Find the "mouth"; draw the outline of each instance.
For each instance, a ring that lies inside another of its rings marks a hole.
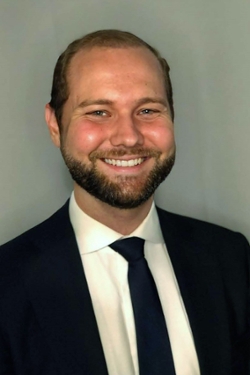
[[[103,159],[105,163],[106,163],[110,165],[121,167],[133,167],[141,164],[147,159],[145,158],[137,158],[128,160],[112,159],[106,159],[108,158]]]

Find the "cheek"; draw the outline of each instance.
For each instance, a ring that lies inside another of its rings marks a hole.
[[[147,138],[151,141],[154,146],[154,147],[158,148],[161,152],[166,153],[171,153],[175,148],[175,142],[173,126],[160,126],[162,127],[157,127],[153,128],[149,131],[148,136]]]
[[[93,124],[85,124],[83,125],[79,124],[79,125],[71,127],[68,132],[66,141],[67,145],[71,150],[73,152],[88,154],[98,148],[103,142],[105,138],[103,131],[100,126],[97,126]]]

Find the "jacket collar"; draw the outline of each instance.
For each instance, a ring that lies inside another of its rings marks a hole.
[[[74,234],[69,220],[68,203],[49,219],[33,230],[31,239],[32,253],[29,263],[24,271],[26,288],[37,317],[57,362],[58,366],[65,375],[70,373],[76,375],[88,374],[97,375],[108,375],[96,321],[88,288]]]
[[[229,332],[228,314],[225,297],[221,272],[216,255],[215,243],[208,237],[199,229],[198,221],[177,215],[158,209],[158,213],[162,231],[165,241],[173,266],[188,316],[193,335],[202,375],[227,375],[231,373],[230,364],[230,354],[231,350]]]

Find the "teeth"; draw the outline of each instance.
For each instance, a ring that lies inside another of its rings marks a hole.
[[[139,159],[124,160],[106,159],[104,159],[105,162],[111,165],[117,166],[128,167],[132,167],[140,164],[145,160],[142,158],[137,158]]]

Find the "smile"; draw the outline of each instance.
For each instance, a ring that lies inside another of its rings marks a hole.
[[[124,167],[132,167],[141,164],[146,159],[144,158],[136,158],[138,159],[124,160],[108,159],[104,159],[105,163],[115,166]]]

